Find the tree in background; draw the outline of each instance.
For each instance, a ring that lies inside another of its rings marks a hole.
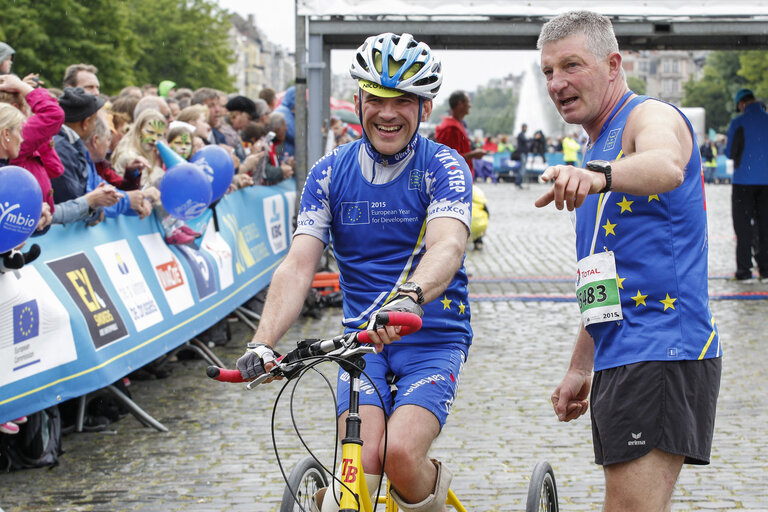
[[[743,57],[750,55],[747,64],[753,58],[768,59],[768,52],[762,51],[713,51],[707,58],[702,77],[699,81],[691,79],[684,84],[685,96],[682,105],[686,107],[704,107],[706,111],[706,129],[713,129],[719,133],[725,133],[734,112],[733,95],[739,88],[751,86],[758,90],[757,85],[745,77],[751,76],[744,66]],[[768,75],[766,77],[764,86],[768,86]],[[762,67],[764,71],[766,66],[763,61]]]
[[[137,83],[156,83],[165,79],[173,80],[180,87],[196,88],[205,86],[233,92],[233,78],[229,75],[228,66],[235,60],[228,39],[228,31],[231,26],[226,13],[213,0],[128,0],[132,7],[135,32],[140,35],[136,74]]]
[[[747,84],[751,84],[754,92],[757,98],[768,99],[768,51],[745,51],[740,53],[739,58],[740,68],[737,74],[746,80]]]
[[[60,87],[66,66],[82,62],[97,66],[102,92],[114,95],[125,86],[159,82],[164,79],[174,80],[180,87],[196,88],[204,85],[230,91],[234,80],[228,74],[228,65],[234,60],[229,44],[227,14],[212,0],[0,0],[3,22],[0,26],[0,39],[11,45],[16,51],[13,70],[18,74],[38,73],[48,87]]]
[[[627,76],[627,83],[630,89],[639,95],[645,95],[647,90],[647,86],[646,82],[642,78],[634,76]]]
[[[470,113],[465,120],[471,138],[474,130],[479,129],[488,136],[495,136],[499,134],[513,134],[517,103],[518,99],[511,88],[492,86],[479,87],[477,91],[466,91],[472,97],[472,105]],[[436,124],[444,117],[449,114],[447,95],[445,101],[434,108],[430,121]]]
[[[495,136],[499,134],[513,134],[517,103],[518,99],[511,88],[487,87],[481,87],[472,98],[472,110],[466,119],[470,133],[476,129],[481,129],[487,136]]]

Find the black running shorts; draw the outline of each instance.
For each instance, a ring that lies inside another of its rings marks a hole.
[[[697,361],[645,362],[598,371],[593,378],[591,394],[591,413],[595,460],[596,464],[607,465],[634,460],[645,455],[655,448],[672,454],[685,455],[685,463],[705,465],[709,463],[722,364],[721,357]]]

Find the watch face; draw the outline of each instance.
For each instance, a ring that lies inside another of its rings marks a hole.
[[[603,160],[592,160],[587,163],[586,168],[590,170],[602,172],[604,173],[609,171],[611,168],[610,162]]]

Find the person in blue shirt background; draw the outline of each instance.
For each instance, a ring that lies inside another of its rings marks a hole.
[[[736,111],[742,113],[731,121],[728,128],[725,155],[734,160],[734,173],[732,179],[732,220],[737,241],[736,246],[736,264],[735,281],[752,282],[753,245],[756,245],[754,255],[761,281],[768,278],[768,114],[749,88],[741,88],[734,96]],[[753,243],[756,237],[757,243]]]

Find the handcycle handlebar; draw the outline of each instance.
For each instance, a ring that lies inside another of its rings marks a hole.
[[[384,326],[401,326],[400,335],[406,335],[411,334],[421,329],[422,321],[421,317],[413,313],[403,312],[387,312],[378,314],[378,318],[384,322]],[[357,340],[361,343],[370,343],[367,331],[359,331],[357,334]]]
[[[359,331],[324,340],[305,340],[299,341],[296,348],[276,359],[274,368],[250,381],[243,378],[239,370],[209,366],[206,371],[207,376],[217,381],[236,383],[248,382],[247,389],[251,389],[268,379],[278,377],[285,377],[289,379],[298,373],[304,365],[300,361],[309,357],[322,356],[337,351],[336,357],[345,358],[357,353],[374,351],[373,346],[361,346],[370,343],[370,339],[366,331]],[[407,335],[417,331],[421,328],[422,320],[418,315],[406,312],[388,312],[379,314],[379,319],[384,322],[385,326],[401,326],[400,335]]]

